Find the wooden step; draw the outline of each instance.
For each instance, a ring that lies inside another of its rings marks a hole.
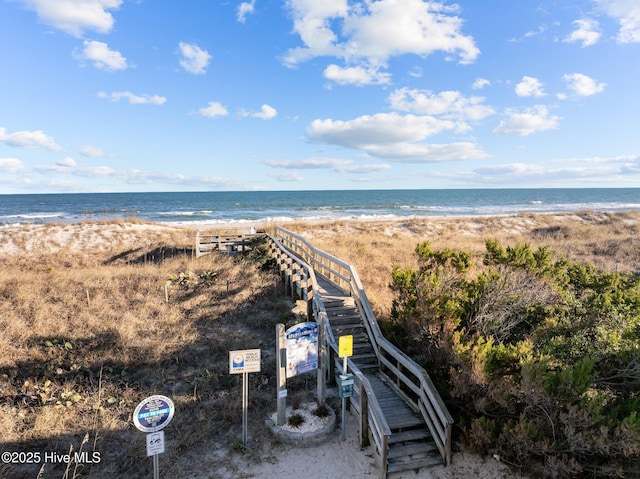
[[[354,340],[353,347],[353,353],[356,354],[375,354],[373,348],[370,343],[366,342],[355,342]]]
[[[344,318],[341,317],[337,318],[329,318],[329,323],[332,327],[349,325],[353,325],[364,326],[360,320],[360,318]]]
[[[388,461],[387,469],[388,473],[395,473],[410,470],[415,470],[426,467],[431,467],[443,464],[442,459],[438,456],[429,456],[414,460],[402,461]]]
[[[353,312],[357,310],[354,304],[345,304],[333,303],[335,304],[325,305],[325,311],[329,314],[343,314],[349,312]]]
[[[335,337],[337,338],[341,336],[361,334],[365,332],[364,326],[360,325],[345,325],[333,328],[332,329]]]
[[[425,428],[414,429],[401,431],[393,433],[389,438],[388,441],[390,445],[397,443],[401,443],[409,441],[425,440],[431,437],[429,431]]]
[[[389,448],[388,459],[397,459],[405,457],[412,457],[417,458],[417,456],[433,455],[433,453],[437,451],[435,444],[431,442],[419,441],[421,442],[411,442],[405,445],[397,444]]]
[[[359,315],[351,315],[347,316],[342,316],[328,317],[329,323],[333,326],[347,324],[357,324],[362,325],[361,319]]]
[[[377,365],[377,356],[373,353],[369,354],[355,354],[349,359],[352,359],[359,367],[360,365],[361,364],[367,364],[376,363]]]

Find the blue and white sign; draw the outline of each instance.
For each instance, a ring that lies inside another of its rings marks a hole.
[[[290,378],[317,369],[318,365],[318,324],[313,322],[307,322],[303,323],[298,323],[285,331],[287,360],[286,363],[286,378]]]
[[[261,368],[261,349],[253,349],[249,350],[229,351],[229,373],[232,374],[249,373],[260,372]]]
[[[173,417],[175,410],[173,401],[168,397],[160,395],[155,395],[147,398],[140,402],[136,408],[133,415],[133,421],[137,429],[146,432],[154,432],[159,431],[168,425]]]

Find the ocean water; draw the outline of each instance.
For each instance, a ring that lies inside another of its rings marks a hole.
[[[208,192],[43,194],[15,195],[0,195],[0,225],[22,223],[74,222],[117,219],[138,219],[156,222],[202,225],[235,224],[247,224],[266,221],[282,223],[294,220],[363,220],[408,218],[413,217],[506,215],[527,212],[617,211],[640,210],[640,188],[622,188],[618,189],[485,189],[293,191]]]

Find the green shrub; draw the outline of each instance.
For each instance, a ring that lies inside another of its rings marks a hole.
[[[592,267],[557,258],[546,246],[533,251],[527,244],[504,247],[494,240],[486,240],[486,254],[479,263],[473,263],[471,255],[450,250],[434,251],[427,242],[416,247],[419,263],[417,270],[393,268],[391,287],[395,295],[390,321],[396,338],[403,338],[403,347],[428,367],[436,383],[449,385],[444,397],[455,414],[462,440],[470,447],[482,453],[492,453],[540,477],[640,477],[640,280],[637,275],[599,271]]]

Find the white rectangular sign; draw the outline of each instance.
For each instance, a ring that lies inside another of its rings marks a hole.
[[[249,350],[229,351],[229,374],[249,373],[260,372],[261,368],[260,362],[261,362],[261,349],[253,349]]]
[[[152,456],[164,453],[165,451],[164,431],[163,430],[151,433],[146,435],[147,456]]]

